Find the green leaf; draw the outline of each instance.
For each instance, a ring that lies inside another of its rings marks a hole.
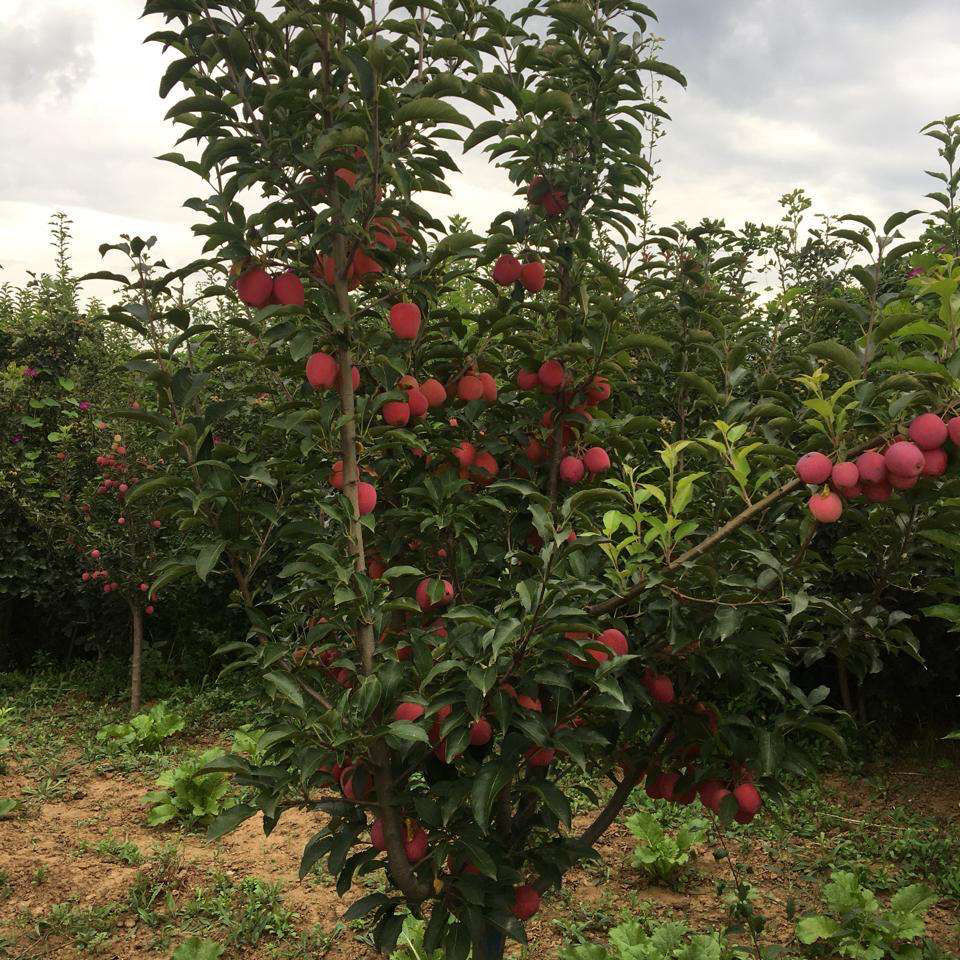
[[[205,581],[206,577],[213,569],[216,565],[226,545],[225,539],[211,543],[205,544],[198,553],[196,563],[196,571],[201,580]]]
[[[346,921],[357,919],[364,916],[376,908],[384,906],[390,903],[389,898],[382,893],[376,892],[362,897],[353,903],[347,910],[343,918]]]
[[[675,67],[657,60],[650,59],[646,59],[639,64],[637,69],[651,72],[662,75],[673,80],[685,88],[687,85],[687,80],[684,74]]]
[[[840,928],[839,922],[829,917],[819,916],[812,916],[801,919],[797,925],[797,937],[803,943],[808,945],[823,939],[828,939],[836,935]]]
[[[391,723],[387,729],[389,733],[403,740],[421,742],[429,744],[429,738],[425,730],[421,727],[415,724],[400,721],[396,721]]]
[[[834,340],[827,340],[809,344],[807,351],[819,359],[827,359],[839,366],[852,378],[857,380],[861,375],[861,362],[850,349]]]
[[[173,953],[172,960],[218,960],[223,954],[225,947],[213,941],[194,936],[183,942]]]
[[[289,675],[278,671],[273,671],[264,675],[264,680],[279,695],[300,708],[304,707],[303,695],[296,683]]]
[[[447,102],[431,97],[420,97],[404,104],[395,112],[394,121],[400,123],[415,121],[430,122],[435,124],[444,123],[456,124],[472,128],[472,122]]]
[[[215,817],[208,826],[207,835],[207,840],[216,840],[235,829],[241,824],[258,812],[258,808],[245,804],[236,804]]]
[[[192,57],[187,57],[182,59],[176,60],[169,65],[160,82],[159,89],[159,97],[164,100],[174,86],[184,77],[197,62],[196,58]]]
[[[509,771],[495,763],[489,763],[483,766],[479,774],[475,777],[471,793],[471,806],[476,822],[486,834],[492,809],[498,793],[508,784],[511,775]]]

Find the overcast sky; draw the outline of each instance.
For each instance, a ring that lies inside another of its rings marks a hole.
[[[666,39],[663,58],[679,67],[690,80],[686,92],[670,83],[672,125],[662,147],[656,216],[660,222],[721,216],[731,224],[779,218],[778,197],[798,185],[806,188],[822,212],[865,212],[873,216],[929,204],[922,195],[934,188],[922,172],[937,166],[934,142],[917,134],[923,123],[960,110],[956,0],[660,0],[648,0],[661,16],[656,31]],[[152,158],[172,149],[178,133],[162,119],[167,107],[156,95],[164,64],[157,47],[140,42],[151,27],[139,19],[141,0],[0,0],[0,281],[22,282],[27,271],[51,268],[47,221],[56,209],[66,210],[74,221],[74,255],[77,272],[100,268],[97,246],[123,232],[158,235],[160,251],[175,266],[199,250],[188,227],[194,215],[180,205],[203,185],[188,172]],[[482,230],[492,212],[512,205],[505,179],[472,153],[453,183],[454,198],[431,201],[440,216],[462,211]]]

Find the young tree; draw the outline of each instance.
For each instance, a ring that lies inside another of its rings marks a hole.
[[[81,581],[91,589],[122,601],[129,615],[131,678],[130,711],[134,715],[141,709],[144,618],[152,615],[158,602],[157,589],[151,590],[148,581],[159,557],[169,555],[174,548],[171,537],[165,533],[165,526],[155,497],[136,495],[142,480],[146,482],[158,465],[127,447],[132,442],[115,433],[107,450],[95,457],[99,476],[87,491],[85,500],[78,507],[82,528],[84,567],[80,575]]]
[[[228,262],[253,340],[244,358],[268,387],[273,412],[261,432],[213,449],[223,409],[200,401],[205,383],[185,352],[208,332],[180,314],[182,335],[153,341],[140,360],[158,387],[158,407],[147,415],[180,463],[154,481],[197,550],[194,561],[172,561],[156,582],[222,565],[241,580],[255,556],[261,589],[244,592],[253,642],[229,645],[237,664],[258,668],[272,697],[265,765],[226,760],[256,798],[219,819],[214,836],[261,810],[269,832],[290,805],[325,811],[330,818],[303,852],[304,874],[323,858],[344,894],[358,875],[384,870],[394,894],[373,893],[352,904],[348,917],[375,914],[377,946],[390,949],[407,910],[430,913],[425,945],[455,959],[496,960],[572,864],[588,855],[645,775],[650,795],[686,804],[696,795],[721,820],[748,822],[761,807],[757,780],[801,763],[789,735],[823,725],[822,692],[808,697],[790,682],[782,602],[796,614],[803,594],[786,595],[803,515],[787,499],[803,481],[782,479],[783,447],[746,436],[762,419],[738,393],[762,334],[722,344],[722,390],[694,367],[699,362],[650,329],[652,318],[674,310],[686,332],[722,326],[724,258],[694,230],[669,282],[637,234],[652,171],[643,131],[662,111],[648,77],[683,77],[651,56],[650,10],[638,2],[533,2],[508,19],[494,4],[444,0],[429,7],[281,0],[268,15],[250,0],[150,0],[145,9],[168,25],[150,38],[177,52],[160,86],[164,96],[180,83],[189,94],[168,111],[201,147],[198,159],[166,155],[205,179],[211,194],[187,202],[206,219],[195,228],[218,261]],[[488,237],[446,232],[416,198],[448,189],[443,176],[456,165],[444,145],[466,128],[465,150],[483,144],[517,187],[520,208],[496,218]],[[811,425],[803,443],[852,449],[894,417],[862,395],[843,424]],[[168,275],[134,277],[119,313],[160,325],[170,310],[165,291],[208,260]],[[681,422],[636,415],[661,406],[645,376],[650,370],[671,406],[683,389]],[[599,806],[586,830],[573,832],[570,793],[580,790]],[[791,353],[808,393],[820,392],[829,376]],[[602,799],[570,773],[578,768],[613,785]],[[717,709],[735,699],[758,705],[750,717]],[[849,367],[846,346],[814,350]],[[684,355],[676,377],[654,358]],[[484,286],[485,296],[464,296],[464,277]],[[666,247],[681,239],[675,232],[650,238]],[[775,581],[782,592],[768,603],[762,592]],[[495,115],[474,126],[475,106]],[[764,527],[771,506],[782,522]]]

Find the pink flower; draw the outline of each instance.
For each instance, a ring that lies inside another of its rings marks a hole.
[[[915,267],[908,272],[908,278],[913,278],[919,276],[925,275],[925,270],[920,267]]]
[[[26,367],[23,371],[23,377],[32,379],[37,376],[39,371],[35,368],[30,367]]]
[[[87,401],[81,401],[78,405],[80,410],[85,411],[90,409],[91,403]]]
[[[20,443],[22,440],[22,435],[17,434],[11,437],[11,443],[16,444]]]

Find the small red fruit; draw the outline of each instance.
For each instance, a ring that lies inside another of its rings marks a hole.
[[[955,445],[960,446],[960,416],[952,418],[947,424],[949,438]]]
[[[539,380],[537,372],[522,369],[517,372],[517,385],[519,389],[527,391],[535,389],[539,386]]]
[[[447,392],[443,385],[435,379],[431,378],[423,382],[419,389],[426,398],[430,408],[439,407],[447,401]]]
[[[423,417],[427,412],[429,408],[429,402],[422,390],[415,388],[407,389],[408,404],[411,416],[415,418]]]
[[[514,889],[514,902],[511,910],[514,915],[522,921],[528,920],[537,913],[540,907],[541,899],[540,895],[535,888],[529,885],[520,885]]]
[[[813,484],[822,484],[830,478],[833,466],[829,458],[818,452],[811,452],[806,454],[797,461],[795,469],[797,474],[804,483]]]
[[[509,254],[503,254],[497,260],[493,268],[492,274],[492,278],[497,285],[504,286],[510,286],[517,282],[520,278],[522,270],[522,266],[516,258]]]
[[[425,712],[423,706],[417,703],[411,702],[403,702],[397,706],[394,715],[395,721],[412,723],[421,718]]]
[[[389,322],[394,333],[399,339],[412,340],[416,338],[420,328],[421,320],[421,311],[416,304],[408,302],[401,302],[391,307],[389,314]]]
[[[529,766],[536,768],[548,767],[555,757],[556,750],[552,748],[542,747],[534,747],[527,751],[526,758]]]
[[[485,372],[477,374],[482,386],[482,395],[485,402],[490,403],[496,402],[498,395],[498,390],[496,382],[492,375]]]
[[[674,702],[675,694],[672,681],[669,677],[648,671],[644,678],[643,682],[651,697],[654,701],[662,704],[670,704]]]
[[[607,628],[597,638],[597,642],[610,650],[614,656],[622,656],[627,654],[629,646],[626,636],[619,630],[615,628]],[[608,654],[602,650],[588,649],[589,654],[600,663],[608,660]]]
[[[866,498],[872,502],[884,502],[890,499],[892,492],[891,484],[885,480],[877,483],[866,482],[862,484],[863,492]]]
[[[543,446],[536,437],[531,437],[526,445],[523,449],[524,454],[532,463],[537,464],[541,463],[545,458],[546,452]]]
[[[471,476],[478,484],[485,485],[492,483],[496,478],[499,471],[499,467],[494,457],[488,451],[482,451],[475,456],[473,463],[471,472]]]
[[[481,717],[472,724],[469,729],[469,741],[471,745],[477,747],[486,745],[490,740],[492,736],[492,729],[491,725],[486,719]]]
[[[920,475],[914,476],[901,476],[892,472],[888,474],[888,483],[892,488],[900,490],[905,490],[913,488],[917,484]]]
[[[737,801],[739,808],[739,813],[743,815],[746,819],[739,822],[750,822],[760,809],[762,804],[761,797],[755,786],[751,783],[742,783],[733,790],[733,796]]]
[[[611,394],[611,386],[605,377],[598,375],[595,376],[586,390],[586,397],[588,405],[594,406],[608,399]]]
[[[383,820],[377,817],[372,824],[370,834],[371,844],[375,850],[382,852],[386,852],[386,846]]]
[[[309,357],[306,366],[306,377],[312,389],[326,389],[334,385],[338,376],[339,368],[336,360],[328,354],[321,352],[316,352]]]
[[[372,513],[376,506],[377,500],[377,495],[375,487],[371,484],[366,482],[358,482],[357,487],[358,513],[362,516]]]
[[[925,413],[915,418],[911,423],[908,431],[910,440],[923,451],[936,449],[944,444],[948,437],[948,427],[941,417],[934,413]]]
[[[942,449],[939,448],[923,451],[925,463],[923,470],[923,475],[928,476],[942,476],[946,471],[948,462],[946,452]]]
[[[860,455],[855,462],[862,481],[872,484],[878,484],[886,481],[887,468],[884,456],[875,450],[870,450]]]
[[[592,474],[596,474],[604,472],[610,468],[611,464],[609,456],[605,450],[601,447],[591,447],[585,453],[583,457],[583,463],[586,469]]]
[[[562,386],[565,375],[565,371],[563,366],[559,361],[553,360],[547,360],[540,367],[538,371],[538,380],[541,387],[545,392],[554,392]]]
[[[145,613],[148,615],[152,615],[154,612],[154,607],[151,605],[147,605],[145,608]]]
[[[465,469],[473,465],[477,452],[473,444],[467,441],[463,441],[457,446],[453,448],[452,454],[459,464],[461,468]]]
[[[388,425],[396,427],[405,426],[409,421],[411,413],[411,409],[408,403],[401,401],[391,401],[384,404],[382,411],[383,418]]]
[[[860,479],[859,471],[855,463],[848,461],[843,461],[833,466],[831,475],[833,484],[838,487],[842,488],[847,487],[852,487],[858,484]]]
[[[585,470],[584,463],[581,459],[569,455],[561,459],[559,466],[559,473],[562,480],[569,484],[576,484],[583,478]]]
[[[899,441],[892,444],[885,454],[884,459],[888,472],[903,477],[916,477],[920,475],[924,466],[923,454],[919,447],[910,441]]]
[[[841,498],[831,490],[824,493],[816,493],[811,496],[808,502],[808,508],[816,520],[821,523],[832,523],[839,519],[843,511],[843,504]]]
[[[261,308],[267,304],[273,292],[274,281],[261,267],[255,267],[241,274],[237,280],[237,291],[241,301],[250,306]]]
[[[430,578],[424,578],[417,587],[415,595],[416,600],[422,611],[426,612],[440,606],[446,606],[453,600],[453,588],[451,583],[446,580],[442,580],[443,592],[441,598],[435,601],[431,601],[429,592],[431,584],[434,581]]]
[[[701,792],[701,800],[705,807],[706,807],[716,814],[720,813],[720,808],[722,803],[725,798],[731,795],[730,791],[721,785],[720,787],[710,792],[706,798]]]
[[[542,291],[545,285],[545,269],[542,263],[538,261],[534,261],[523,265],[519,278],[522,286],[529,292],[535,293]]]
[[[484,391],[483,384],[479,377],[468,374],[461,378],[457,384],[457,394],[460,399],[466,402],[478,400],[483,396]]]
[[[275,279],[273,283],[273,296],[279,304],[286,305],[303,306],[305,302],[304,287],[298,275],[292,271],[286,271]]]
[[[422,827],[409,823],[404,831],[404,849],[408,860],[412,863],[417,863],[425,857],[428,851],[429,839]]]

